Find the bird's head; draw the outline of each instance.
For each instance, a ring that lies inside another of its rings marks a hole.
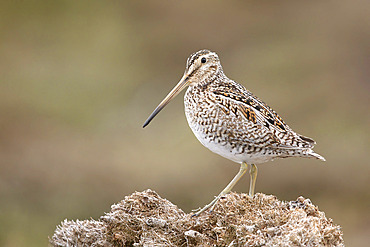
[[[211,80],[217,76],[217,74],[222,73],[222,69],[218,55],[214,52],[207,50],[201,50],[196,52],[189,56],[187,60],[186,68],[183,76],[178,83],[162,101],[153,112],[146,121],[143,126],[143,127],[147,126],[150,122],[168,103],[184,89],[189,85],[194,86],[201,83],[206,83]]]
[[[189,56],[187,60],[186,68],[184,76],[187,80],[188,85],[195,85],[198,83],[203,83],[212,80],[216,75],[222,71],[222,69],[218,55],[214,52],[207,50],[201,50]]]

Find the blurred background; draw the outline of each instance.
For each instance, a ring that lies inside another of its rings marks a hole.
[[[315,150],[327,159],[327,163],[306,159],[284,159],[260,165],[256,191],[275,195],[282,200],[294,200],[301,195],[308,198],[338,224],[342,226],[346,246],[363,246],[370,241],[370,200],[369,167],[370,85],[370,2],[366,0],[320,1],[260,1],[252,3],[237,1],[71,1],[1,1],[0,9],[0,246],[46,246],[57,225],[65,219],[96,219],[110,210],[110,206],[133,192],[151,188],[187,212],[207,203],[224,188],[239,169],[239,165],[210,152],[198,142],[187,125],[183,108],[183,93],[173,101],[143,130],[142,125],[151,112],[183,75],[187,57],[195,51],[206,48],[219,53],[226,75],[244,85],[276,110],[295,131],[315,139],[318,143]],[[240,192],[248,192],[249,176],[245,176],[233,190]]]

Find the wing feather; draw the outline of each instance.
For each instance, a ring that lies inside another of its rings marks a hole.
[[[294,132],[283,120],[277,113],[261,100],[255,96],[241,85],[239,83],[237,88],[234,83],[233,87],[218,87],[211,92],[216,96],[221,98],[218,103],[226,114],[230,114],[231,111],[236,115],[236,111],[240,112],[245,120],[259,126],[258,128],[262,128],[261,133],[267,133],[271,139],[269,145],[281,148],[312,148],[315,143],[312,139],[300,135]],[[229,102],[226,105],[225,102]]]

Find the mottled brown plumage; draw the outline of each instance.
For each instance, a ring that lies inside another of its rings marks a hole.
[[[277,113],[243,86],[228,78],[224,73],[217,54],[208,50],[201,50],[191,55],[188,59],[184,75],[177,85],[159,105],[145,123],[144,128],[163,107],[183,89],[188,86],[185,96],[185,112],[190,128],[201,143],[210,150],[228,159],[241,164],[241,168],[239,172],[226,188],[212,202],[196,213],[196,215],[213,206],[222,195],[228,193],[245,172],[247,168],[247,164],[251,164],[251,173],[250,195],[253,196],[257,170],[256,164],[267,162],[276,158],[297,157],[316,158],[324,161],[324,158],[312,150],[315,144],[314,140],[296,133],[289,127]]]

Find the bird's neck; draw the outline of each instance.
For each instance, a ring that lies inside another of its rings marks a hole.
[[[190,87],[195,89],[204,90],[210,86],[214,86],[221,82],[223,78],[226,78],[226,76],[222,71],[218,71],[220,72],[211,75],[207,77],[205,77],[201,79],[197,82],[190,85]]]

